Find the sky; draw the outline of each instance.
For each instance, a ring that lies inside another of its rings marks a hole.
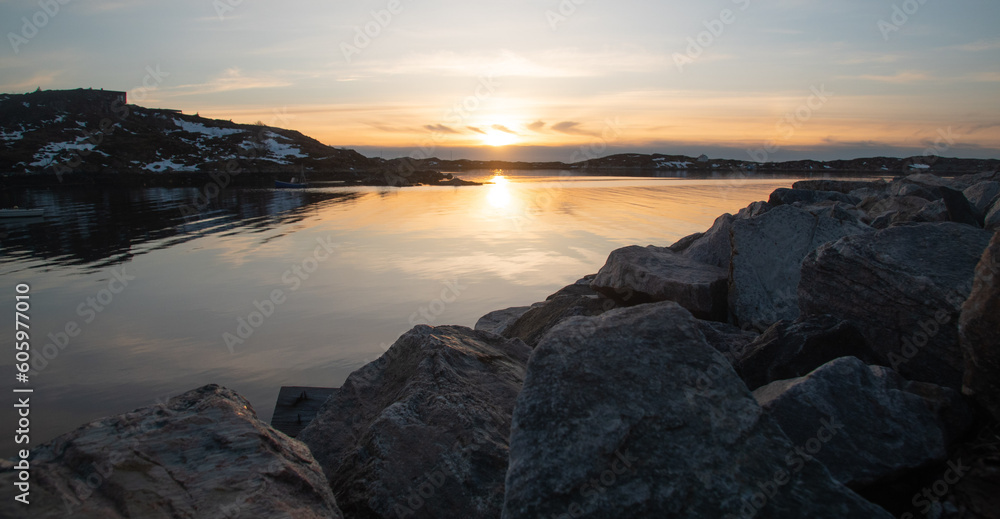
[[[88,87],[128,91],[130,103],[245,123],[257,122],[297,130],[328,145],[356,149],[369,156],[575,161],[622,152],[662,153],[764,161],[931,155],[1000,159],[1000,3],[993,0],[504,0],[263,1],[259,0],[0,0],[0,93]]]

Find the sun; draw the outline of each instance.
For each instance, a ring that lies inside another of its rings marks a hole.
[[[499,147],[514,144],[518,142],[517,136],[507,132],[491,129],[483,136],[483,143],[490,146]]]

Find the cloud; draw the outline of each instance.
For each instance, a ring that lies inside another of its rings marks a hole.
[[[486,134],[487,133],[483,130],[479,128],[470,126],[467,126],[466,128],[474,132],[482,134]]]
[[[923,72],[915,71],[902,71],[892,75],[864,75],[858,76],[858,79],[873,81],[892,83],[902,83],[921,82],[935,79]]]
[[[564,121],[552,125],[552,129],[558,132],[573,135],[594,135],[594,133],[580,128],[581,123],[572,121]]]
[[[1000,49],[1000,39],[983,39],[971,43],[954,47],[953,48],[969,52],[978,52],[990,50]]]
[[[239,68],[230,68],[225,70],[223,74],[204,83],[182,85],[166,89],[174,96],[184,96],[217,93],[241,90],[271,88],[290,86],[294,84],[286,80],[268,77],[252,77],[244,75]]]
[[[459,132],[452,128],[442,124],[436,124],[432,125],[425,125],[424,128],[432,132],[458,134]]]
[[[514,135],[519,135],[505,126],[504,125],[496,124],[495,124],[493,126],[492,124],[492,129]]]
[[[527,128],[532,131],[537,132],[543,130],[547,123],[539,120],[531,123],[527,125]]]

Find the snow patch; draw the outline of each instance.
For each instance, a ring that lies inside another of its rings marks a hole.
[[[0,140],[9,141],[15,141],[23,139],[23,131],[11,131],[13,132],[0,131]]]
[[[198,133],[212,137],[222,137],[245,132],[244,130],[213,127],[210,127],[203,124],[182,120],[175,119],[173,122],[177,126],[183,131],[194,133]]]
[[[930,169],[931,165],[921,164],[911,164],[910,167],[912,169]]]
[[[659,167],[680,169],[686,169],[693,163],[689,161],[669,161],[667,162],[660,162],[655,165]]]
[[[182,164],[175,163],[168,159],[162,161],[146,164],[144,169],[155,172],[176,171],[198,171],[194,166],[189,166]]]
[[[81,150],[92,151],[96,146],[92,143],[87,142],[81,143],[75,142],[67,143],[51,143],[41,148],[35,153],[34,157],[36,161],[28,165],[33,166],[43,167],[51,165],[56,157],[63,152],[69,150]]]

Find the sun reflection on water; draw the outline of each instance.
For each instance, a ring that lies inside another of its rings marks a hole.
[[[487,195],[487,200],[492,207],[499,209],[506,209],[511,205],[512,197],[509,186],[509,181],[501,174],[497,174],[488,181],[492,184]]]

